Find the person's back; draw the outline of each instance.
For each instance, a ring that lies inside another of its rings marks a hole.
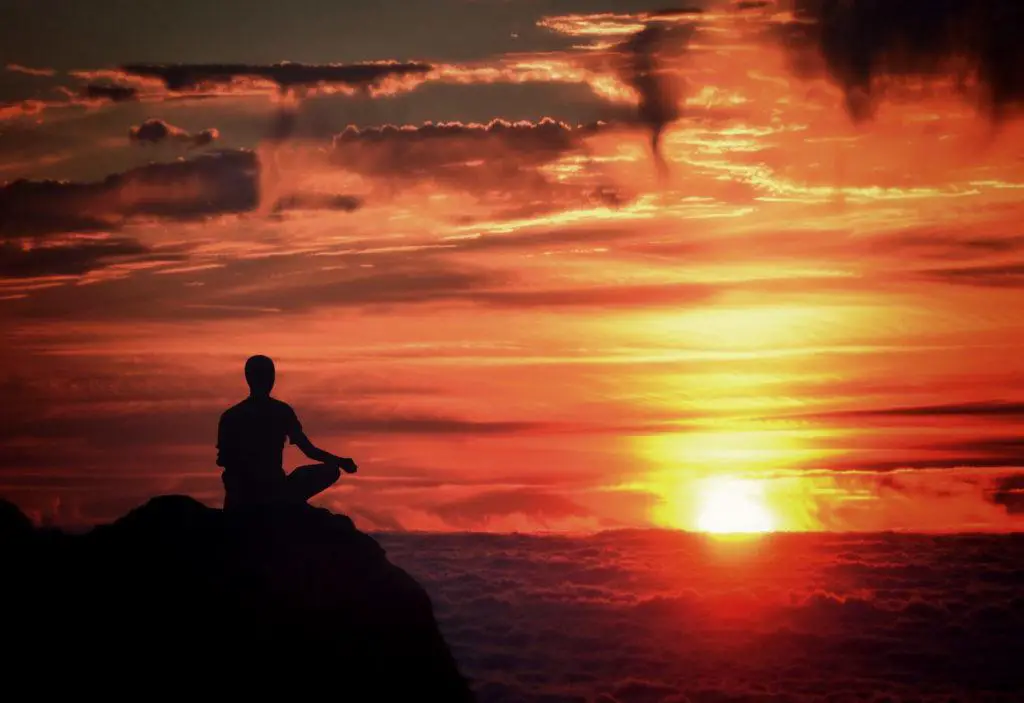
[[[284,445],[290,439],[293,443],[302,430],[295,414],[286,403],[268,396],[264,397],[249,397],[225,411],[220,419],[217,463],[224,468],[224,484],[229,497],[243,498],[245,502],[271,502],[280,491],[286,477],[283,465]]]
[[[224,468],[225,509],[262,506],[275,503],[304,501],[331,486],[340,476],[339,466],[351,474],[357,470],[351,459],[337,457],[313,446],[303,432],[297,416],[289,405],[270,396],[275,376],[273,362],[266,356],[253,356],[246,362],[245,373],[250,389],[249,397],[225,411],[220,418],[217,443],[218,453],[217,464]],[[308,456],[322,463],[299,468],[287,476],[284,471],[283,454],[286,440],[296,445]]]

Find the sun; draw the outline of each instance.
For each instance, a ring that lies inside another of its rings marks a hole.
[[[726,478],[714,478],[707,481],[701,494],[697,526],[700,531],[717,534],[743,534],[772,532],[775,528],[775,518],[765,505],[762,483],[756,481]]]

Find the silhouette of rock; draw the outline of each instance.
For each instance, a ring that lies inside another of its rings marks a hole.
[[[25,528],[25,516],[0,503],[0,544],[6,545],[3,608],[4,640],[14,651],[4,658],[8,690],[21,677],[36,690],[44,683],[48,694],[154,695],[238,694],[299,694],[322,692],[344,701],[472,701],[472,695],[438,629],[428,595],[412,577],[389,562],[376,540],[357,530],[349,518],[305,505],[246,515],[227,515],[181,495],[155,498],[111,524],[77,535]]]
[[[14,504],[0,499],[0,543],[23,539],[32,533],[33,529],[32,523]]]

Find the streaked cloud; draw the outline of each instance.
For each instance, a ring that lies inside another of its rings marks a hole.
[[[139,98],[139,90],[133,86],[109,85],[91,83],[82,89],[82,96],[89,100],[108,100],[115,103],[133,101]]]
[[[136,260],[150,256],[154,253],[135,239],[128,238],[97,237],[93,238],[76,238],[62,242],[51,242],[45,245],[25,245],[7,241],[0,244],[0,278],[31,278],[57,276],[79,276],[114,261]],[[167,261],[168,254],[163,254],[161,260]]]
[[[24,75],[38,77],[51,77],[57,74],[55,70],[47,68],[39,68],[29,67],[14,63],[10,63],[5,66],[7,71]]]
[[[237,77],[262,79],[273,83],[283,90],[290,90],[336,84],[350,87],[367,89],[379,85],[388,79],[429,73],[433,68],[429,63],[386,61],[370,63],[313,65],[296,63],[282,63],[270,65],[217,64],[125,64],[121,70],[128,75],[160,79],[169,90],[178,91],[194,90],[206,85],[229,84]]]

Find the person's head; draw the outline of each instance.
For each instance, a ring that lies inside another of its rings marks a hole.
[[[269,357],[262,355],[254,355],[247,360],[245,366],[245,377],[250,389],[251,396],[268,396],[273,388],[275,380],[275,369],[273,361]]]

